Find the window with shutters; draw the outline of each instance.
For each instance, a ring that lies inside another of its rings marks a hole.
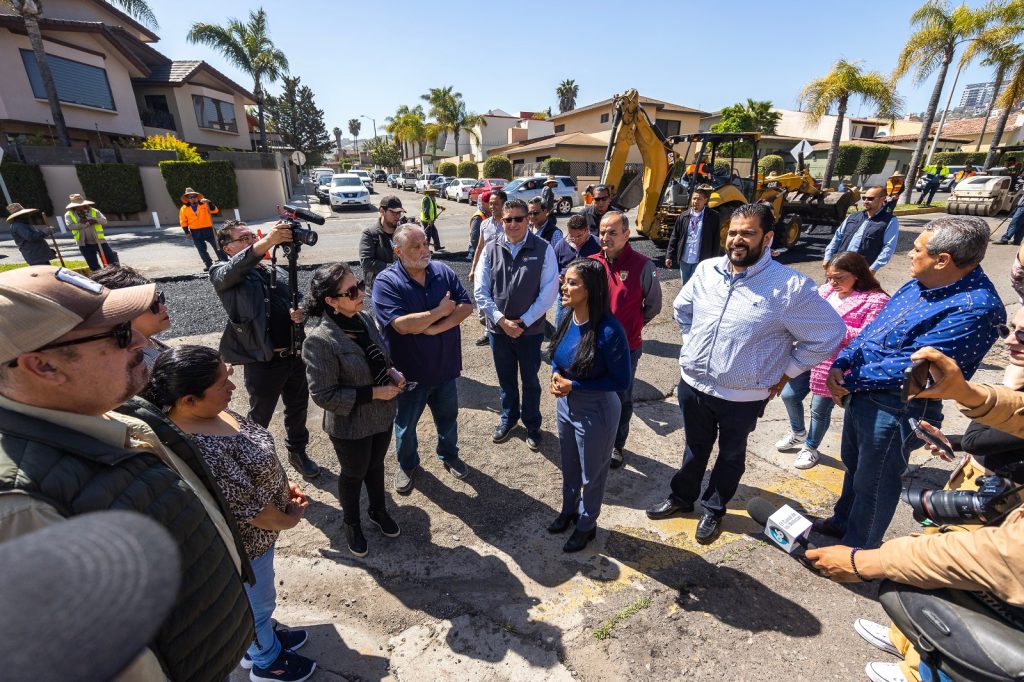
[[[58,98],[62,102],[87,106],[116,111],[111,89],[105,69],[64,58],[48,54],[47,59],[53,78]],[[21,49],[21,55],[34,97],[41,99],[47,98],[37,60],[31,50]]]
[[[558,124],[554,126],[554,133],[558,134],[559,133],[563,133],[565,130],[565,124]]]
[[[202,128],[238,133],[238,131],[233,103],[214,99],[206,96],[194,95],[192,97],[198,126]]]

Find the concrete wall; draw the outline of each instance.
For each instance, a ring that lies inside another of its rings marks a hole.
[[[284,176],[282,170],[236,170],[239,194],[239,211],[243,220],[265,219],[275,215],[277,207],[286,203]]]

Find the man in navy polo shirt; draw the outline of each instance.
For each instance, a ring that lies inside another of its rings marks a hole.
[[[415,473],[420,463],[416,428],[425,407],[430,407],[438,436],[437,453],[447,471],[460,480],[468,475],[470,468],[458,457],[457,434],[458,400],[456,380],[461,373],[462,363],[460,324],[472,311],[471,299],[452,269],[444,263],[432,261],[425,232],[419,225],[404,224],[395,231],[393,239],[396,261],[377,276],[374,286],[373,311],[395,366],[413,387],[396,397],[395,441],[399,465],[394,486],[397,492],[405,494],[412,490]]]

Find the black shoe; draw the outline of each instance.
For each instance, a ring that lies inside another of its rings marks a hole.
[[[842,538],[845,533],[845,530],[841,528],[830,519],[816,519],[812,519],[812,529],[819,534],[831,537]]]
[[[363,557],[367,555],[368,551],[368,546],[360,524],[349,524],[345,524],[345,533],[348,546],[352,554],[358,557]]]
[[[596,527],[588,531],[581,531],[576,528],[563,547],[563,552],[568,553],[578,552],[586,548],[589,542],[595,538],[596,534]]]
[[[504,443],[510,439],[512,430],[514,429],[515,425],[502,422],[495,429],[492,436],[493,443],[498,444]]]
[[[489,345],[489,339],[486,334],[476,340],[475,343],[476,346],[480,347]]]
[[[539,452],[542,438],[541,431],[536,431],[528,434],[526,439],[526,443],[530,450],[535,452]]]
[[[996,243],[1000,245],[1008,245],[1010,240],[1006,240],[1000,239],[995,242]]]
[[[211,267],[211,264],[204,264],[203,271],[208,273]]]
[[[469,467],[460,459],[457,458],[445,460],[443,463],[445,470],[452,474],[456,479],[461,480],[467,477],[470,471]]]
[[[396,472],[394,483],[394,487],[395,491],[401,494],[408,494],[412,490],[414,481],[415,471],[416,470],[408,471],[400,467]]]
[[[308,635],[305,629],[284,629],[275,623],[274,628],[275,635],[281,644],[283,650],[288,650],[295,651],[301,648],[308,640]],[[246,651],[240,664],[240,666],[247,671],[253,668],[253,661]]]
[[[681,504],[677,503],[670,497],[650,508],[646,512],[647,517],[654,520],[664,519],[679,513],[688,513],[693,511],[694,507],[693,503]]]
[[[547,532],[554,534],[562,533],[578,520],[578,514],[574,513],[570,514],[560,513],[552,523],[547,526]]]
[[[695,538],[698,543],[704,545],[711,544],[721,533],[722,518],[709,513],[704,513],[700,519],[695,534]]]
[[[312,660],[286,649],[282,649],[281,653],[275,661],[267,668],[253,667],[250,672],[250,680],[257,682],[264,680],[272,680],[278,682],[302,682],[310,677],[316,669],[316,662]]]
[[[295,453],[289,452],[289,462],[306,480],[310,480],[319,476],[321,472],[321,468],[315,463],[304,453]]]
[[[386,510],[369,510],[367,516],[371,522],[377,525],[383,535],[393,538],[400,536],[400,527],[390,516]]]
[[[624,454],[622,448],[618,447],[614,447],[611,455],[610,466],[611,469],[617,469],[622,467],[624,463]]]

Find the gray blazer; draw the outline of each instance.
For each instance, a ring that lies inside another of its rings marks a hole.
[[[354,440],[385,431],[392,427],[396,412],[395,400],[376,400],[356,405],[356,388],[373,386],[372,374],[363,350],[325,313],[317,326],[307,335],[302,348],[302,357],[305,364],[310,394],[314,402],[324,410],[323,428],[329,435],[339,439]],[[359,313],[367,327],[371,339],[386,354],[390,365],[390,354],[371,317],[365,312]]]

